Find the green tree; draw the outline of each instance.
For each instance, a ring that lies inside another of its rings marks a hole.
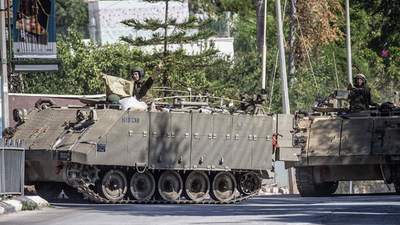
[[[244,42],[243,47],[236,43],[241,43],[241,41],[235,41],[235,52],[246,49],[246,53],[254,49],[253,43],[256,49],[261,55],[262,51],[263,38],[264,16],[264,7],[263,0],[190,0],[189,2],[192,9],[199,14],[205,14],[219,21],[225,21],[227,11],[232,12],[231,21],[238,30],[243,29],[239,34],[233,29],[230,35],[235,38],[241,38]]]
[[[398,41],[399,35],[397,31],[400,29],[400,26],[398,22],[400,19],[400,1],[384,0],[355,0],[350,3],[354,9],[364,11],[371,16],[376,19],[379,24],[379,27],[375,27],[380,31],[380,35],[375,36],[371,41],[376,49],[378,51],[389,46],[398,45]]]
[[[59,34],[67,34],[67,30],[72,27],[73,23],[77,26],[77,30],[83,33],[84,37],[87,38],[89,37],[89,33],[88,26],[89,28],[88,8],[88,4],[82,0],[56,0],[56,32]]]
[[[143,37],[137,37],[134,39],[127,37],[121,37],[121,40],[132,46],[139,47],[152,45],[153,46],[163,46],[160,48],[155,48],[154,52],[150,58],[143,58],[142,63],[149,62],[154,63],[160,59],[164,61],[163,77],[161,85],[171,87],[191,87],[195,86],[202,87],[208,86],[208,82],[205,78],[204,69],[211,66],[216,66],[214,58],[217,57],[218,50],[216,50],[212,41],[205,41],[216,32],[208,29],[200,29],[211,22],[213,20],[200,21],[195,17],[192,16],[182,22],[178,22],[177,19],[169,17],[168,4],[169,0],[143,0],[147,2],[160,2],[165,3],[165,20],[153,19],[148,19],[142,23],[136,19],[129,19],[121,22],[124,24],[136,30],[149,30],[153,31],[152,37],[147,39]],[[203,45],[201,52],[189,54],[185,51],[183,45],[190,43],[199,43]],[[173,44],[180,47],[174,51]],[[198,29],[197,33],[192,31]]]
[[[256,94],[260,88],[256,86],[260,80],[261,64],[260,56],[256,56],[257,52],[257,26],[256,11],[252,1],[216,1],[191,0],[188,4],[199,3],[197,9],[202,10],[212,18],[223,19],[227,10],[232,11],[231,36],[235,37],[235,54],[234,63],[229,59],[220,58],[212,54],[195,57],[189,55],[182,49],[173,54],[163,49],[163,43],[172,44],[172,37],[163,40],[165,27],[175,25],[168,19],[168,25],[163,20],[141,29],[156,27],[157,24],[163,26],[154,33],[161,33],[158,40],[161,47],[156,49],[156,54],[152,55],[142,52],[125,44],[107,45],[81,44],[82,40],[76,41],[67,39],[77,36],[72,34],[58,39],[59,57],[64,59],[62,71],[58,73],[42,73],[38,76],[31,73],[25,75],[25,92],[36,93],[54,93],[63,94],[88,92],[83,94],[103,92],[101,80],[95,74],[100,71],[123,77],[127,75],[131,66],[138,65],[152,71],[159,59],[165,59],[165,64],[168,86],[178,89],[185,89],[189,87],[200,93],[206,88],[218,95],[225,95],[235,99],[240,93]],[[339,39],[332,38],[336,28],[345,33],[345,16],[339,8],[324,4],[315,7],[303,1],[303,7],[297,14],[310,14],[308,18],[299,19],[309,53],[309,57],[297,57],[297,63],[303,66],[289,82],[291,107],[294,111],[299,108],[309,108],[316,95],[327,96],[335,87],[344,88],[347,82],[346,41],[341,35]],[[376,4],[368,9],[366,4],[357,4],[362,1],[352,1],[350,13],[351,17],[353,73],[363,73],[367,76],[375,101],[381,102],[393,99],[391,92],[397,88],[400,77],[399,71],[400,48],[398,35],[393,28],[396,24],[392,19],[396,16],[390,12],[383,13],[380,3],[386,3],[393,8],[398,3],[383,1],[365,1]],[[272,108],[279,111],[281,103],[280,96],[279,73],[276,66],[276,28],[274,20],[274,1],[268,5],[267,47],[267,93],[273,93]],[[326,14],[333,13],[337,16],[335,29],[323,35],[326,23],[318,19],[326,15],[314,10],[323,9]],[[299,33],[297,39],[299,51],[305,53],[303,39]],[[91,87],[85,86],[85,82],[94,82]],[[288,23],[284,23],[284,31],[288,30]],[[150,40],[143,40],[142,44],[150,44]],[[156,85],[164,86],[165,82],[160,82]],[[73,79],[82,75],[87,78]],[[382,56],[384,49],[388,55]],[[208,66],[217,63],[218,67]],[[344,8],[344,0],[340,1]],[[193,21],[193,25],[201,25]],[[63,85],[59,87],[60,80]],[[329,1],[330,5],[335,1]],[[304,23],[308,28],[303,27]],[[135,40],[131,40],[133,45]]]
[[[138,62],[141,57],[147,57],[146,53],[139,50],[131,50],[128,45],[119,43],[115,44],[103,44],[100,42],[96,44],[92,42],[87,43],[83,41],[83,35],[73,27],[69,30],[67,35],[59,35],[57,45],[57,54],[62,60],[62,68],[59,72],[25,73],[24,78],[25,93],[58,94],[79,94],[83,95],[105,93],[104,85],[99,75],[102,72],[112,75],[128,78],[131,68]]]
[[[357,0],[352,2],[352,30],[354,30],[353,46],[355,46],[358,53],[354,54],[360,58],[359,70],[366,74],[370,86],[376,87],[376,94],[380,94],[384,99],[389,100],[393,99],[393,90],[399,89],[400,81],[400,73],[398,68],[400,64],[399,54],[400,44],[400,36],[397,31],[399,27],[398,21],[400,17],[399,11],[400,9],[400,2],[384,0],[380,1],[373,0],[361,1]]]

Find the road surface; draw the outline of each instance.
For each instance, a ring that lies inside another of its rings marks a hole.
[[[400,195],[391,195],[361,195],[314,198],[303,198],[298,195],[273,195],[257,196],[251,199],[234,204],[216,205],[198,204],[194,205],[186,204],[93,204],[51,203],[51,206],[40,210],[19,212],[0,216],[0,224],[9,225],[19,224],[40,225],[113,225],[142,224],[150,225],[161,224],[167,225],[194,224],[216,224],[220,225],[229,224],[262,224],[266,225],[285,224],[333,224],[342,225],[346,224],[357,225],[375,224],[400,225]]]

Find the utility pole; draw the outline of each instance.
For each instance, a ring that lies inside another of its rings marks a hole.
[[[349,4],[349,0],[346,0],[346,40],[347,58],[347,69],[348,83],[352,83],[352,66],[351,49],[351,40],[350,25],[350,21]]]
[[[284,39],[282,24],[282,20],[281,5],[280,0],[276,0],[275,4],[276,12],[277,24],[278,36],[279,58],[280,72],[281,80],[282,96],[283,114],[290,114],[290,110],[289,99],[287,79],[286,67],[284,47],[284,43],[283,39]],[[289,172],[288,173],[289,190],[291,194],[299,193],[296,187],[295,174],[294,168],[289,168],[287,172]]]
[[[9,126],[9,116],[8,91],[8,82],[7,65],[6,44],[6,36],[5,15],[5,0],[0,0],[0,31],[1,53],[1,99],[2,125],[2,129],[4,129]]]
[[[283,40],[284,38],[283,34],[281,9],[280,0],[276,0],[275,4],[276,8],[277,27],[278,31],[278,37],[279,55],[281,83],[282,91],[283,114],[290,114],[289,98],[288,91],[287,79],[286,70],[285,54],[284,49],[284,44]]]
[[[266,37],[266,33],[267,25],[266,27],[267,21],[267,0],[264,0],[264,20],[263,31],[263,35],[262,58],[262,67],[261,86],[261,93],[263,96],[266,92],[265,89],[266,71],[266,54],[267,48]]]

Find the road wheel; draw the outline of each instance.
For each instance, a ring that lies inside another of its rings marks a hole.
[[[166,171],[159,177],[158,182],[158,192],[161,197],[165,200],[170,201],[174,201],[179,198],[183,190],[183,181],[181,176],[175,171]]]
[[[304,197],[324,197],[329,196],[334,193],[337,189],[339,183],[338,181],[326,182],[319,184],[315,182],[313,171],[314,167],[298,167],[300,168],[296,168],[296,179],[297,187],[301,196]]]
[[[111,169],[101,178],[100,195],[113,202],[119,201],[120,200],[125,197],[125,196],[127,192],[127,180],[125,175],[120,170],[112,169]]]
[[[211,191],[210,194],[211,198],[217,201],[225,202],[229,201],[234,197],[234,193],[236,185],[236,181],[234,177],[231,173],[227,172],[218,172],[213,179],[211,187]]]
[[[145,201],[150,199],[153,195],[155,191],[155,179],[153,175],[148,171],[144,171],[146,172],[140,173],[138,172],[134,173],[130,181],[130,193],[133,198],[137,200],[141,200]]]
[[[185,188],[184,195],[187,199],[199,202],[203,200],[209,192],[210,186],[210,181],[207,175],[202,171],[192,171],[187,177],[185,181]]]
[[[245,195],[250,195],[258,192],[261,187],[261,181],[259,177],[254,173],[252,172],[248,172],[241,175],[238,180],[238,186],[239,192]]]

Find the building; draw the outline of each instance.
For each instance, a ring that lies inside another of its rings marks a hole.
[[[89,8],[89,17],[90,33],[91,39],[95,42],[99,41],[111,43],[118,42],[121,36],[125,36],[130,38],[143,37],[148,38],[152,36],[153,31],[143,30],[136,30],[121,23],[121,21],[129,19],[136,19],[140,21],[144,21],[147,19],[158,19],[164,22],[165,16],[165,3],[148,3],[137,0],[121,1],[89,1],[87,1]],[[170,18],[176,18],[178,23],[183,22],[189,17],[189,7],[187,1],[182,3],[178,2],[170,1],[168,5],[168,14]],[[217,49],[219,49],[222,54],[233,57],[234,52],[233,47],[233,38],[227,37],[222,38],[214,37],[209,40],[214,41]],[[186,49],[188,53],[200,51],[205,44],[200,42],[199,43],[187,44],[183,46]],[[173,32],[173,27],[167,31],[169,33]],[[150,51],[154,47],[144,48]],[[177,46],[170,45],[171,48],[176,48]]]

